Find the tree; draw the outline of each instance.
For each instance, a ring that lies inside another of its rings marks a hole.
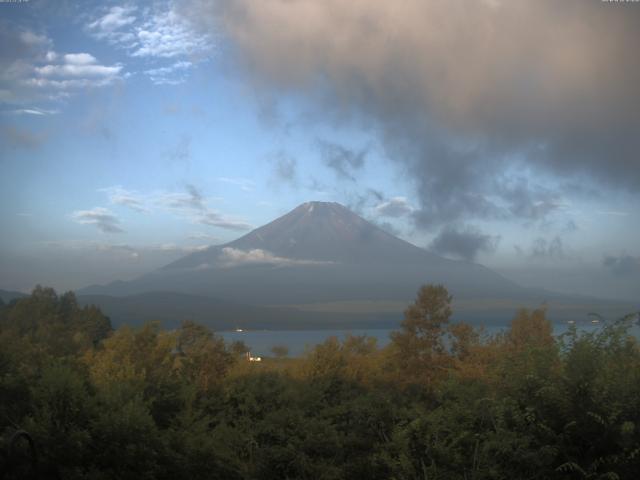
[[[0,325],[5,334],[16,337],[33,344],[36,352],[57,357],[68,356],[94,347],[111,334],[112,330],[110,320],[94,305],[80,308],[73,292],[67,292],[59,297],[53,289],[37,286],[30,296],[18,300],[7,307],[0,316]]]
[[[479,344],[480,336],[478,332],[470,325],[466,323],[456,323],[449,326],[448,332],[450,337],[451,345],[451,353],[456,356],[460,360],[464,360],[469,357],[473,348]]]
[[[244,355],[251,350],[250,349],[243,340],[236,340],[231,343],[230,351],[231,349],[232,354],[236,356],[243,355]]]
[[[439,376],[448,359],[443,339],[446,326],[452,313],[450,305],[452,298],[445,287],[441,285],[425,285],[419,290],[415,302],[404,311],[404,319],[401,325],[402,330],[391,335],[394,356],[397,364],[408,380],[429,384]]]
[[[180,356],[180,370],[183,376],[194,382],[200,391],[206,392],[221,380],[234,361],[233,355],[229,353],[223,339],[212,332],[206,327],[190,321],[184,321],[177,333],[177,350]]]
[[[46,367],[31,389],[31,399],[32,413],[25,421],[25,429],[33,435],[41,453],[41,462],[61,470],[64,478],[73,478],[87,460],[86,456],[91,437],[89,430],[91,405],[84,379],[80,373],[65,365],[55,364]]]
[[[289,353],[289,349],[287,346],[283,345],[276,345],[271,348],[271,352],[278,358],[282,358],[286,357]]]
[[[555,339],[553,335],[553,328],[551,323],[546,317],[546,309],[537,309],[530,313],[527,309],[521,309],[512,321],[511,326],[507,334],[507,339],[509,344],[516,349],[526,347],[536,347],[541,348],[548,347],[555,344]]]

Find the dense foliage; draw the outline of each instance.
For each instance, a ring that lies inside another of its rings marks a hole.
[[[388,347],[378,348],[371,337],[331,338],[301,358],[287,358],[285,348],[273,349],[276,357],[259,363],[246,361],[244,344],[229,345],[204,327],[186,321],[175,331],[164,331],[156,324],[112,330],[108,319],[95,307],[79,307],[72,292],[59,296],[51,289],[37,287],[30,297],[0,306],[0,473],[6,478],[117,479],[593,479],[640,479],[640,347],[629,333],[631,317],[606,325],[591,334],[574,329],[556,339],[543,310],[520,311],[504,334],[488,337],[469,325],[449,323],[451,298],[444,287],[429,286],[421,288],[415,303],[406,310],[404,322]]]

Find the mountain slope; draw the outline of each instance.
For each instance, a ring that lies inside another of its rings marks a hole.
[[[456,319],[490,323],[506,323],[519,307],[535,308],[544,303],[549,307],[550,317],[555,320],[584,319],[588,312],[596,311],[609,318],[615,318],[638,308],[631,304],[564,295],[537,289],[525,289],[483,266],[468,262],[448,260],[426,251],[387,233],[336,203],[309,202],[234,241],[191,254],[158,270],[128,282],[117,281],[105,286],[94,286],[78,291],[82,301],[99,305],[118,322],[134,323],[156,318],[171,326],[188,317],[219,329],[239,325],[254,328],[310,328],[398,323],[406,305],[413,300],[420,286],[429,283],[443,283],[453,295]]]
[[[109,318],[115,327],[125,324],[132,325],[140,325],[148,321],[160,321],[165,329],[177,328],[183,320],[192,320],[218,331],[240,328],[245,329],[292,329],[296,330],[322,328],[344,328],[346,324],[353,328],[358,328],[364,325],[369,328],[391,328],[397,323],[397,315],[384,312],[374,314],[354,312],[346,314],[339,312],[310,312],[294,308],[252,306],[206,297],[170,292],[149,292],[125,297],[115,297],[103,295],[79,295],[78,300],[81,305],[97,305]]]
[[[306,202],[290,212],[234,241],[220,247],[213,247],[204,251],[191,254],[165,267],[165,269],[190,268],[205,264],[216,264],[220,249],[229,248],[245,251],[257,249],[268,252],[274,256],[291,260],[358,264],[374,262],[379,263],[408,263],[420,259],[436,264],[448,263],[444,259],[417,247],[388,233],[365,220],[338,203],[320,202]]]
[[[1,290],[0,288],[0,301],[1,299],[4,303],[8,303],[13,300],[23,298],[27,296],[27,294],[21,292],[13,291]]]
[[[129,282],[118,282],[102,287],[87,287],[80,294],[129,295],[152,291],[169,291],[220,298],[231,301],[252,304],[294,304],[349,300],[412,299],[420,285],[427,283],[443,283],[456,296],[467,298],[514,298],[528,295],[526,290],[483,266],[467,262],[448,260],[419,248],[380,229],[337,203],[308,202],[277,219],[232,242],[193,253],[156,271]]]

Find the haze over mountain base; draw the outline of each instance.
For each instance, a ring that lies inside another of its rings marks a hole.
[[[333,328],[398,325],[404,309],[422,284],[444,284],[453,295],[456,317],[461,320],[491,324],[507,322],[519,308],[536,308],[546,304],[551,319],[557,321],[582,320],[593,310],[604,316],[618,317],[633,310],[634,305],[623,302],[605,301],[524,288],[479,264],[447,259],[413,245],[386,232],[337,203],[307,202],[287,214],[229,243],[190,254],[160,269],[128,282],[116,282],[103,286],[91,286],[78,291],[81,302],[97,304],[118,323],[156,319],[175,324],[186,317],[219,328]]]

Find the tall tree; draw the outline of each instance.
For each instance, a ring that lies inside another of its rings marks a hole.
[[[437,377],[441,376],[443,369],[449,361],[449,356],[446,351],[443,336],[450,317],[452,313],[451,306],[452,297],[443,285],[425,285],[419,290],[415,302],[406,309],[400,331],[394,332],[391,336],[395,359],[397,364],[403,372],[406,380],[429,384]]]

